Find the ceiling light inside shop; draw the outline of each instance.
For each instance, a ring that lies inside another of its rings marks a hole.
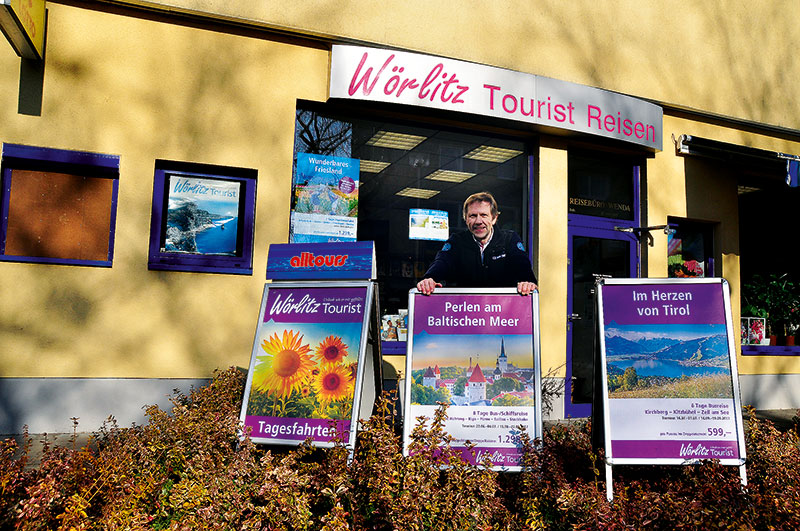
[[[391,164],[389,162],[385,162],[366,160],[360,160],[360,171],[371,173],[378,173],[385,169],[385,168]]]
[[[411,187],[407,187],[394,194],[400,196],[416,198],[424,199],[428,199],[438,194],[440,191],[435,190],[416,188]]]
[[[406,150],[411,150],[427,138],[423,136],[385,131],[377,131],[365,144],[372,146]]]
[[[446,170],[440,169],[433,172],[425,177],[427,179],[457,183],[463,182],[476,175],[475,173],[463,172],[451,170]]]
[[[499,163],[505,162],[523,153],[522,151],[485,145],[481,145],[465,155],[464,158]]]

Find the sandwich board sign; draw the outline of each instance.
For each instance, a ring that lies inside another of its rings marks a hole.
[[[519,295],[515,288],[438,288],[432,295],[423,295],[413,288],[409,296],[409,320],[404,417],[404,452],[408,455],[412,431],[417,418],[422,417],[432,420],[440,402],[448,403],[444,429],[452,437],[451,448],[461,452],[462,459],[472,464],[482,464],[488,455],[492,467],[512,471],[521,470],[522,447],[519,427],[524,427],[531,439],[542,437],[538,291],[526,297]],[[475,446],[470,452],[468,442]]]
[[[381,370],[378,345],[377,288],[374,282],[374,242],[273,244],[268,259],[267,278],[273,282],[265,283],[251,356],[240,418],[253,443],[297,445],[309,439],[313,446],[332,447],[338,438],[351,448],[354,444],[359,420],[370,416],[376,395],[380,390]]]
[[[598,321],[601,362],[608,500],[613,498],[612,465],[639,464],[689,464],[705,459],[715,459],[724,465],[739,466],[742,482],[746,484],[745,449],[734,338],[728,282],[720,278],[698,278],[694,279],[600,279],[597,283]]]

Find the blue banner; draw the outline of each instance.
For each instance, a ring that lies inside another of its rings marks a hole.
[[[375,264],[374,241],[360,241],[357,242],[309,243],[275,244],[270,245],[267,267],[267,279],[278,280],[317,280],[328,279],[367,280],[375,278]]]

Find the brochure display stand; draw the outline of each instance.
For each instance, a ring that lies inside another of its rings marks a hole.
[[[273,245],[270,249],[267,277],[275,282],[265,284],[251,357],[240,418],[254,443],[297,445],[309,438],[314,446],[332,446],[336,437],[353,447],[359,420],[371,414],[376,394],[380,390],[381,372],[377,317],[377,289],[374,283],[374,251],[372,242]]]
[[[445,430],[453,439],[451,447],[462,452],[463,460],[480,465],[488,455],[492,466],[512,471],[520,471],[522,452],[520,436],[522,426],[531,439],[542,437],[538,291],[529,296],[520,296],[514,288],[438,288],[432,295],[422,295],[414,288],[409,295],[409,323],[404,416],[404,452],[408,453],[411,434],[417,418],[423,416],[432,419],[440,401],[448,404]],[[473,453],[468,450],[467,441],[475,445]]]
[[[724,465],[739,466],[742,483],[746,485],[745,448],[734,337],[739,328],[733,326],[727,280],[718,278],[692,279],[600,279],[597,284],[598,321],[602,378],[607,488],[607,499],[613,499],[612,465],[633,464],[691,464],[703,459],[715,459]]]

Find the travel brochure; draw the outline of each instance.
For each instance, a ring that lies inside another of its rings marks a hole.
[[[213,179],[192,177],[174,174],[169,176],[169,188],[167,210],[166,228],[163,240],[162,252],[188,253],[206,255],[220,255],[235,256],[237,252],[239,209],[241,182]]]
[[[408,309],[400,309],[397,314],[384,314],[381,319],[381,340],[386,341],[407,341],[408,317]]]

